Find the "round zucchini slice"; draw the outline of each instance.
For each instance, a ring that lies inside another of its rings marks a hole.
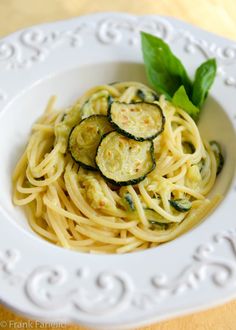
[[[144,102],[140,102],[128,104],[125,103],[113,102],[108,110],[108,114],[109,120],[116,130],[122,134],[134,140],[139,141],[152,140],[163,131],[165,122],[165,118],[161,109],[157,104]]]
[[[145,179],[146,176],[155,168],[154,149],[152,141],[147,141],[139,142],[124,136],[115,131],[113,131],[103,137],[97,149],[96,164],[104,178],[108,181],[116,185],[123,186],[136,184]]]
[[[93,170],[97,170],[95,159],[97,148],[100,142],[103,135],[113,130],[113,129],[105,115],[93,115],[81,121],[79,125],[75,126],[72,130],[70,134],[69,141],[69,150],[73,159],[83,167],[87,169]]]

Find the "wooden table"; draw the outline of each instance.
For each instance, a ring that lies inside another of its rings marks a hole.
[[[0,36],[4,36],[21,28],[44,22],[59,20],[95,12],[112,11],[122,11],[139,14],[157,14],[173,16],[223,36],[236,40],[236,0],[162,0],[80,0],[0,0]],[[232,302],[219,307],[203,312],[164,322],[141,329],[143,330],[229,330],[236,330],[236,302]],[[5,308],[0,306],[0,320],[5,320],[7,325],[5,329],[17,328],[36,329],[38,325],[30,323],[27,324],[28,320],[20,317]],[[72,326],[67,326],[62,329],[71,330],[82,330],[82,327]],[[50,327],[43,327],[43,329],[53,329]]]

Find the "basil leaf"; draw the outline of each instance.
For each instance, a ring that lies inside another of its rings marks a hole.
[[[187,112],[196,122],[198,118],[200,111],[189,99],[185,89],[184,86],[181,86],[175,93],[172,100],[173,104],[181,108]]]
[[[195,78],[193,86],[192,101],[196,106],[200,108],[203,104],[207,96],[209,90],[214,81],[216,74],[217,67],[215,59],[210,59],[200,65],[196,71],[195,76]]]
[[[182,85],[184,86],[186,91],[189,96],[192,94],[192,84],[183,65],[179,59],[174,55],[168,45],[161,39],[157,37],[147,33],[141,31],[141,36],[142,48],[143,56],[148,79],[150,83],[153,87],[158,93],[166,95],[168,98],[172,97],[176,90]]]

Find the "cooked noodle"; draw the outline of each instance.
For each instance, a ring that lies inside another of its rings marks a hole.
[[[84,94],[72,108],[59,111],[54,110],[55,98],[51,98],[44,114],[33,126],[27,147],[16,167],[13,176],[13,200],[16,205],[24,206],[30,226],[38,234],[54,244],[74,250],[96,253],[124,253],[149,248],[171,240],[184,233],[200,222],[205,215],[209,213],[219,200],[219,195],[210,200],[206,196],[211,190],[215,182],[217,169],[215,157],[207,142],[203,143],[196,124],[188,114],[181,109],[175,107],[162,96],[157,102],[162,109],[166,120],[164,132],[154,139],[154,151],[156,162],[156,168],[141,182],[133,186],[119,187],[110,184],[101,176],[99,172],[87,170],[79,166],[71,157],[67,150],[68,132],[80,121],[80,110],[83,104],[95,93],[99,91],[107,91],[114,99],[128,104],[134,100],[138,87],[148,91],[148,87],[136,82],[126,82],[110,85],[104,85],[93,88]],[[187,198],[193,203],[190,212],[179,212],[172,208],[169,201],[173,197],[178,198]],[[145,212],[146,209],[151,209],[158,215],[160,224],[167,226],[156,226],[152,228]],[[134,210],[128,210],[123,200],[124,192],[129,193],[134,203]],[[103,97],[94,104],[97,114],[106,114]],[[189,153],[184,150],[184,143],[191,143],[194,147],[194,152]],[[200,163],[204,163],[204,171],[200,169]],[[65,113],[68,118],[64,120]]]

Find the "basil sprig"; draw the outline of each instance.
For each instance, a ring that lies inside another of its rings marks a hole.
[[[216,74],[217,69],[216,60],[214,59],[209,59],[209,60],[201,64],[196,71],[195,76],[192,93],[192,101],[196,106],[201,108],[207,96],[208,92],[214,81]]]
[[[189,98],[183,85],[181,85],[175,93],[172,99],[173,104],[174,104],[178,107],[182,108],[184,110],[196,121],[197,121],[199,116],[200,110],[193,104]]]
[[[194,82],[191,81],[183,64],[172,52],[169,46],[161,39],[145,32],[141,32],[142,49],[145,67],[148,79],[153,88],[160,94],[163,94],[177,106],[183,109],[196,121],[198,120],[201,108],[207,96],[209,90],[212,85],[216,75],[217,68],[215,59],[210,59],[200,65],[196,71],[195,75]]]

